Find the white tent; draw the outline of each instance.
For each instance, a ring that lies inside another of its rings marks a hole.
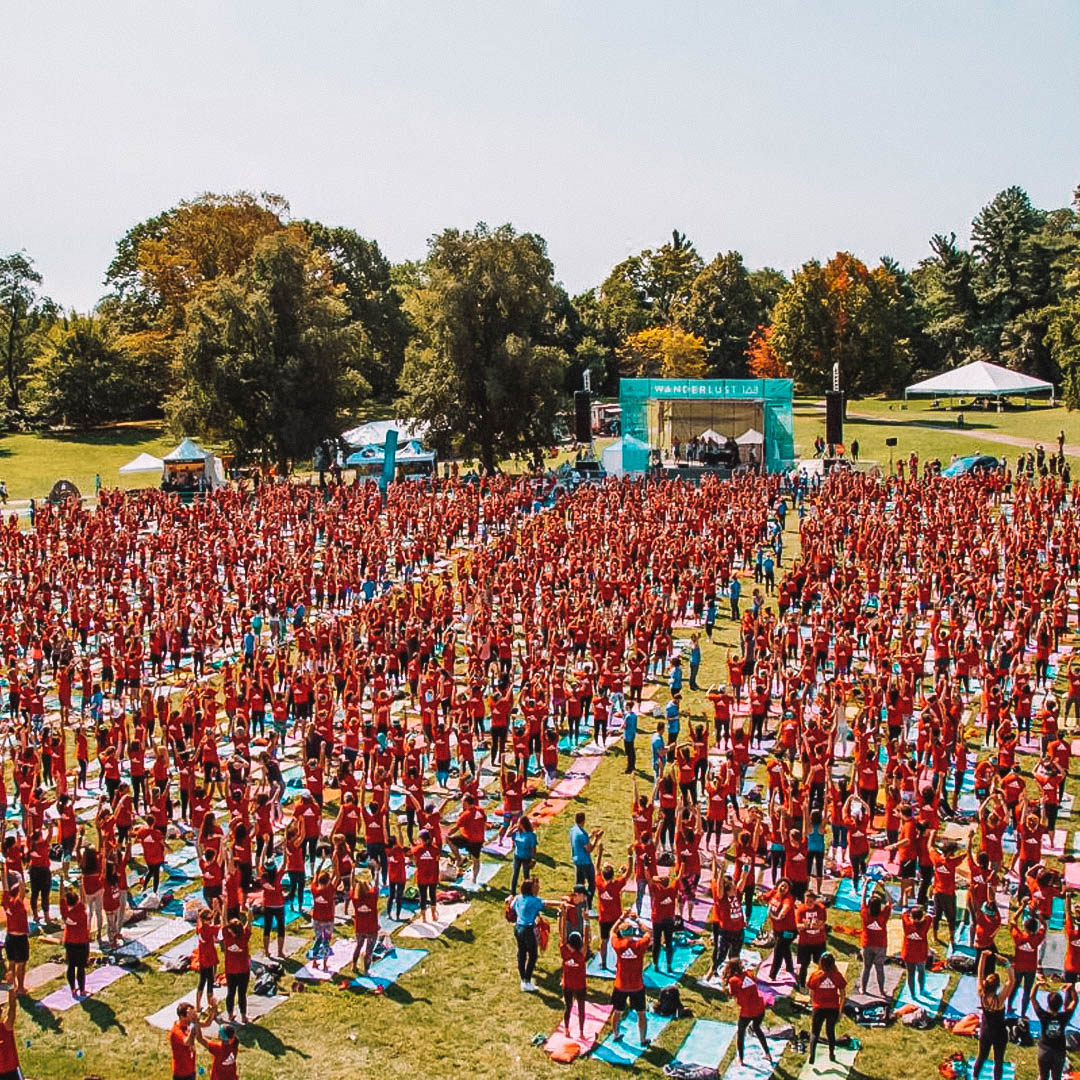
[[[946,397],[1023,395],[1049,392],[1052,403],[1054,399],[1054,387],[1052,383],[985,361],[977,361],[909,386],[905,390],[905,395],[934,395]]]
[[[735,439],[736,444],[740,446],[753,445],[761,444],[765,441],[762,433],[753,428],[749,428],[747,431]]]
[[[163,460],[143,451],[136,458],[117,469],[122,474],[131,474],[155,472],[160,474],[164,465]]]
[[[385,446],[388,432],[395,429],[398,433],[399,442],[415,439],[422,439],[427,434],[430,425],[422,421],[398,419],[372,421],[345,432],[340,438],[351,447],[368,446]]]
[[[163,481],[174,484],[173,490],[180,489],[187,490],[185,483],[189,485],[199,479],[205,488],[211,490],[224,484],[224,475],[223,462],[212,453],[204,449],[189,438],[184,438],[180,444],[163,459]]]
[[[704,442],[712,442],[718,444],[722,444],[726,441],[724,437],[710,427],[701,433],[698,437],[699,441]]]

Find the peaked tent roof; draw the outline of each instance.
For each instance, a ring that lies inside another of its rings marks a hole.
[[[429,426],[425,421],[400,419],[393,420],[381,420],[371,421],[343,433],[342,440],[351,446],[384,445],[389,431],[397,430],[400,440],[423,438],[427,433]]]
[[[200,447],[191,438],[184,438],[180,444],[163,459],[165,463],[188,463],[204,461],[213,455]]]
[[[945,396],[1023,394],[1054,391],[1053,384],[986,361],[976,361],[907,387],[904,394],[939,394]]]
[[[163,460],[148,453],[144,452],[139,454],[136,458],[117,469],[121,474],[128,474],[150,472],[161,472],[163,465]]]

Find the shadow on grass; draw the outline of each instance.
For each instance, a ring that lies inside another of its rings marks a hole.
[[[122,1036],[127,1034],[126,1028],[118,1020],[115,1010],[109,1005],[103,1001],[91,999],[80,1003],[82,1010],[102,1033],[114,1027]]]
[[[49,1009],[28,997],[20,999],[23,1003],[23,1009],[28,1015],[30,1019],[41,1032],[61,1033],[62,1028],[57,1016]]]
[[[935,430],[944,432],[993,431],[997,430],[995,425],[984,423],[976,423],[965,420],[965,424],[961,427],[956,424],[955,420],[913,419],[901,419],[894,417],[873,418],[866,415],[850,415],[844,420],[845,426],[865,426],[908,427]]]
[[[166,431],[164,425],[150,423],[145,425],[141,425],[83,430],[51,430],[40,432],[40,437],[51,441],[94,445],[101,446],[136,445],[165,437]],[[0,445],[0,452],[11,452],[2,450]]]
[[[278,1036],[268,1029],[256,1024],[238,1028],[238,1039],[240,1044],[246,1047],[259,1049],[276,1058],[284,1057],[286,1053],[292,1053],[304,1060],[309,1060],[311,1056],[295,1046],[284,1043]]]

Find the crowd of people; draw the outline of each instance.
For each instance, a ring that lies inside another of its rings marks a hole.
[[[611,480],[551,499],[553,482],[517,476],[390,487],[269,483],[250,493],[227,487],[187,506],[168,493],[102,492],[95,508],[41,506],[28,530],[12,515],[0,531],[0,626],[8,704],[2,847],[8,978],[23,993],[31,926],[61,922],[70,993],[84,996],[91,943],[120,947],[133,898],[161,893],[170,850],[189,838],[198,855],[195,1001],[182,1003],[170,1037],[175,1077],[193,1076],[197,1045],[211,1054],[213,1079],[236,1075],[236,1025],[246,1023],[254,932],[265,956],[284,956],[286,911],[305,907],[315,968],[335,950],[335,913],[351,918],[351,969],[368,972],[386,919],[402,920],[407,883],[416,886],[419,920],[438,920],[440,883],[479,875],[484,844],[505,841],[514,866],[510,901],[521,991],[531,992],[546,918],[557,916],[566,1030],[583,1027],[592,951],[614,967],[612,1031],[632,1009],[645,1043],[645,966],[672,972],[676,928],[701,922],[712,938],[707,981],[737,1004],[739,1059],[749,1031],[770,1055],[762,1027],[767,991],[789,977],[812,1009],[810,1059],[823,1038],[831,1058],[851,979],[839,964],[833,898],[843,884],[859,901],[862,994],[884,993],[890,925],[899,927],[907,988],[918,999],[933,948],[970,947],[982,1005],[978,1060],[991,1059],[1001,1080],[1008,1010],[1039,1020],[1041,1075],[1060,1078],[1075,994],[1044,988],[1039,956],[1059,897],[1065,896],[1064,981],[1080,973],[1080,914],[1051,853],[1070,767],[1069,714],[1080,716],[1080,664],[1067,661],[1080,553],[1076,491],[1056,476],[921,476],[914,457],[896,478],[839,472],[820,485],[761,475],[700,482]],[[579,813],[566,851],[578,884],[565,902],[545,903],[533,871],[538,837],[527,803],[556,784],[567,739],[625,755],[634,799],[603,809],[609,823],[626,816],[633,836],[624,864]],[[736,643],[701,700],[709,716],[686,706],[719,620],[729,613]],[[0,1030],[0,1080],[18,1071],[12,1011]],[[773,951],[758,970],[742,959],[753,926]],[[1058,704],[1051,667],[1061,665],[1068,686]],[[656,730],[639,767],[637,742],[648,726]],[[224,1004],[219,1038],[203,1037]]]

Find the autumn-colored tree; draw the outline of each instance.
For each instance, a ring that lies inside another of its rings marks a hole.
[[[674,326],[664,326],[645,329],[627,337],[616,352],[621,372],[627,376],[673,378],[704,378],[707,374],[707,352],[703,338]]]
[[[772,347],[770,341],[773,331],[772,326],[759,326],[751,336],[746,351],[748,369],[752,377],[767,379],[782,379],[790,377],[787,367],[780,361]]]

